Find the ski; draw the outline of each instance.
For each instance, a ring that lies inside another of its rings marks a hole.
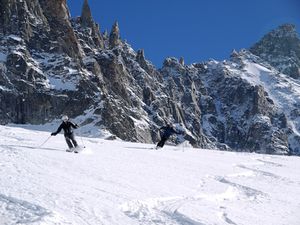
[[[79,153],[83,150],[82,147],[78,146],[74,148],[74,153]]]

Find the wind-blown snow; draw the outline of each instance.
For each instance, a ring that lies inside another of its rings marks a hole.
[[[133,225],[137,224],[148,225],[152,224],[189,225],[227,224],[250,225],[256,224],[273,225],[300,225],[299,209],[300,205],[300,157],[277,156],[204,150],[191,148],[187,146],[167,146],[161,150],[150,149],[153,145],[115,141],[106,141],[102,139],[77,137],[77,141],[86,147],[81,154],[65,153],[66,145],[62,134],[52,137],[42,147],[38,147],[48,138],[51,131],[47,132],[7,126],[0,126],[0,225],[24,224],[63,225]]]

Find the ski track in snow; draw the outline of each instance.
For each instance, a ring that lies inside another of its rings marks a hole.
[[[254,224],[275,225],[300,225],[298,213],[300,205],[300,179],[299,175],[300,163],[299,157],[276,156],[203,150],[196,150],[188,147],[181,151],[180,147],[168,146],[157,151],[152,149],[153,145],[84,138],[84,143],[88,147],[78,154],[64,152],[66,146],[62,135],[52,138],[41,148],[36,147],[49,137],[49,133],[10,127],[0,126],[0,225],[30,224],[35,225],[179,225],[250,225]]]
[[[248,201],[266,201],[270,197],[268,194],[254,188],[236,183],[229,180],[231,178],[252,178],[253,182],[259,175],[263,179],[267,179],[275,183],[280,180],[287,180],[272,173],[257,169],[257,167],[263,167],[266,165],[277,167],[284,167],[280,163],[269,161],[262,159],[256,159],[256,163],[246,163],[235,166],[243,170],[247,170],[250,172],[245,172],[243,171],[223,176],[211,176],[207,175],[207,177],[226,185],[227,187],[225,192],[212,195],[207,195],[203,193],[198,195],[186,197],[173,197],[157,199],[150,199],[142,201],[134,201],[123,205],[123,212],[130,217],[135,218],[142,224],[187,224],[185,225],[194,224],[207,224],[204,222],[200,222],[192,219],[182,213],[180,209],[189,202],[193,202],[209,200],[221,200],[220,204],[215,207],[219,209],[219,217],[221,221],[220,221],[215,224],[242,224],[235,222],[229,217],[230,213],[228,213],[222,202],[225,201],[240,200],[242,199]]]
[[[33,223],[37,221],[39,221],[44,217],[50,214],[49,213],[45,208],[44,208],[26,201],[21,200],[11,197],[10,197],[0,194],[0,204],[2,209],[5,209],[5,211],[2,211],[0,215],[1,218],[0,221],[1,224],[26,224]]]
[[[228,200],[245,199],[248,201],[260,201],[268,198],[268,194],[250,187],[238,184],[227,179],[227,178],[232,178],[251,177],[255,179],[256,176],[264,176],[264,179],[269,178],[279,179],[279,177],[271,173],[252,168],[247,167],[247,162],[243,165],[238,165],[237,167],[246,170],[250,170],[251,173],[240,172],[240,173],[229,174],[225,176],[216,177],[212,177],[208,175],[208,179],[211,178],[220,183],[224,184],[228,187],[225,192],[212,195],[199,194],[199,195],[184,197],[173,197],[157,199],[150,199],[142,201],[134,201],[124,204],[122,208],[125,214],[132,218],[134,218],[138,220],[140,224],[177,224],[188,225],[193,224],[198,225],[207,224],[196,221],[180,212],[180,208],[184,206],[187,202],[193,202],[209,200]],[[216,224],[238,224],[229,218],[229,217],[225,207],[221,204],[216,207],[220,209],[219,215],[222,221]],[[269,164],[277,166],[279,164],[259,159],[257,164],[252,163],[248,165],[262,165]]]

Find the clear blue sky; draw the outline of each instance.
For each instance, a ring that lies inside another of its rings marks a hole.
[[[95,21],[100,24],[101,33],[105,30],[109,31],[115,20],[119,22],[121,37],[126,40],[135,50],[144,49],[146,58],[154,63],[157,67],[161,67],[163,61],[166,57],[173,56],[178,57],[183,56],[186,63],[200,62],[212,58],[219,60],[228,58],[233,49],[249,48],[262,37],[266,33],[284,23],[292,23],[296,25],[299,34],[300,28],[300,0],[105,0],[89,0],[89,4]],[[80,16],[83,0],[67,0],[72,17]]]

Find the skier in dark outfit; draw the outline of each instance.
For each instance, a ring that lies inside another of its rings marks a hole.
[[[181,134],[181,132],[177,132],[170,124],[166,124],[168,125],[164,126],[159,129],[160,133],[161,139],[158,143],[156,147],[157,150],[160,146],[162,148],[167,140],[168,140],[171,135],[176,134]]]
[[[72,129],[72,128],[76,129],[79,127],[78,125],[73,123],[70,121],[69,120],[68,116],[63,116],[62,118],[63,122],[61,124],[58,128],[56,132],[51,133],[51,136],[53,136],[57,135],[63,128],[64,132],[65,139],[68,145],[70,151],[72,151],[72,149],[77,147],[78,145],[74,137],[74,135]]]

